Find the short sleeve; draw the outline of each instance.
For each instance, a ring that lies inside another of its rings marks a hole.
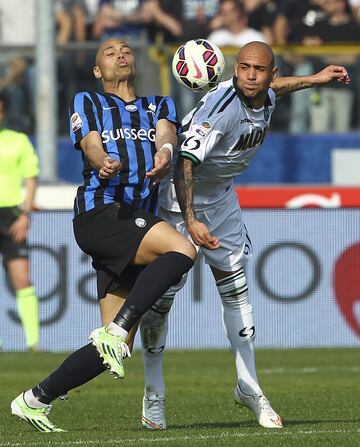
[[[97,131],[101,133],[99,121],[97,116],[96,109],[90,94],[86,92],[80,92],[75,95],[70,105],[70,109],[69,113],[70,117],[70,137],[75,148],[76,149],[80,149],[79,143],[90,131]]]
[[[228,119],[224,113],[220,113],[210,116],[208,108],[205,103],[200,108],[196,109],[188,122],[183,124],[182,128],[180,130],[180,135],[183,141],[180,148],[179,153],[181,157],[190,159],[194,164],[199,165],[205,160],[212,150],[215,147],[226,131]]]
[[[179,125],[176,106],[174,101],[171,97],[167,96],[166,96],[161,99],[155,115],[154,124],[156,125],[157,122],[161,119],[165,119],[173,123],[178,127],[179,127]]]
[[[25,134],[21,134],[20,139],[19,137],[20,151],[21,154],[19,162],[19,167],[20,173],[23,178],[37,177],[39,174],[39,161],[37,155],[33,146],[29,139]]]

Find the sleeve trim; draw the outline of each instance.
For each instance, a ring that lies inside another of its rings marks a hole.
[[[196,156],[191,153],[185,151],[181,151],[180,153],[179,151],[179,156],[181,156],[183,158],[189,159],[197,166],[201,164],[201,160],[199,160]]]

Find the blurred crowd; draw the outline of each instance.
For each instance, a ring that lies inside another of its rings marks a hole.
[[[360,0],[54,0],[56,36],[58,47],[58,78],[59,116],[66,115],[67,104],[75,91],[80,89],[95,88],[91,75],[94,53],[87,50],[87,44],[115,36],[124,37],[139,48],[147,49],[150,45],[165,46],[200,37],[207,38],[219,46],[239,47],[253,40],[264,41],[276,47],[291,44],[314,46],[325,44],[360,44]],[[357,53],[327,54],[325,48],[323,54],[307,56],[296,56],[289,51],[281,52],[277,60],[282,75],[301,75],[313,72],[328,63],[345,64],[353,78],[352,88],[335,85],[320,91],[304,91],[293,95],[284,106],[275,124],[279,129],[294,132],[321,132],[334,131],[343,132],[358,128],[360,118],[356,112],[360,104],[360,87],[357,83],[360,57]],[[0,0],[0,46],[4,49],[0,56],[0,91],[11,97],[7,126],[17,130],[33,132],[34,88],[35,74],[34,55],[30,48],[36,43],[36,0]],[[178,94],[174,85],[174,98],[179,101],[179,109],[183,115],[196,99],[192,92]],[[77,42],[82,50],[77,50],[75,58],[73,48]],[[60,133],[67,132],[60,125]]]

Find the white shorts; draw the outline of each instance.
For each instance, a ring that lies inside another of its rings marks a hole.
[[[206,263],[218,269],[226,272],[239,270],[248,260],[252,255],[252,245],[245,226],[242,219],[242,214],[236,193],[232,190],[223,202],[205,210],[196,211],[197,219],[207,225],[212,235],[219,238],[220,243],[220,247],[214,250],[210,250],[203,247],[198,247],[204,255]],[[159,207],[158,216],[176,228],[181,233],[190,238],[189,234],[180,212],[169,211]]]

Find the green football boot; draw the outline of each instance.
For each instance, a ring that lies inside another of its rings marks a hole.
[[[122,337],[113,333],[113,325],[116,323],[110,323],[109,325],[96,329],[90,334],[89,338],[103,360],[103,363],[110,369],[110,373],[113,374],[115,378],[124,378],[124,369],[123,362],[126,357],[131,357],[130,351],[127,345],[124,341]]]
[[[18,397],[11,402],[11,413],[16,416],[25,421],[32,426],[37,430],[41,432],[47,433],[52,432],[62,432],[66,431],[54,426],[47,417],[51,409],[51,405],[47,405],[46,407],[38,408],[29,407],[24,398],[24,393],[21,393]]]

